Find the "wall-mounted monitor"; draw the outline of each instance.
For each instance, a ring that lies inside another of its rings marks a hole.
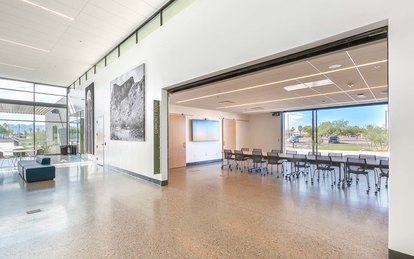
[[[192,133],[192,141],[218,141],[220,138],[219,125],[219,121],[215,120],[201,120],[193,119],[192,121],[191,119]]]

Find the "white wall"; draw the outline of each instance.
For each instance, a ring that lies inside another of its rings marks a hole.
[[[249,118],[249,138],[251,148],[261,148],[265,152],[271,151],[273,149],[281,149],[281,116],[275,117],[269,113],[264,114],[250,115]]]
[[[146,94],[146,127],[147,135],[146,142],[123,142],[107,140],[108,146],[108,163],[158,179],[167,179],[165,138],[162,147],[163,160],[162,175],[153,175],[152,138],[152,99],[161,99],[161,88],[172,86],[195,78],[199,78],[225,71],[229,68],[263,58],[281,56],[363,31],[375,26],[365,26],[381,21],[389,21],[389,54],[390,138],[390,167],[394,174],[390,180],[390,215],[389,248],[414,255],[414,247],[412,239],[414,232],[414,207],[410,205],[414,196],[414,188],[411,188],[414,178],[410,161],[414,144],[414,138],[401,138],[407,135],[407,129],[413,128],[414,120],[402,115],[414,110],[411,63],[414,57],[413,14],[413,2],[408,0],[397,1],[373,0],[360,1],[354,0],[339,0],[335,1],[315,0],[280,1],[272,0],[253,1],[247,0],[198,0],[161,28],[149,36],[126,54],[106,68],[89,81],[95,81],[96,93],[96,116],[102,114],[109,118],[109,81],[140,64],[145,62],[147,79]],[[105,129],[109,132],[109,124],[105,124]],[[164,113],[162,125],[166,126]]]
[[[184,114],[186,117],[186,162],[189,163],[206,161],[220,159],[222,158],[222,126],[221,119],[225,118],[228,119],[236,119],[236,135],[240,142],[241,141],[247,138],[247,135],[243,135],[245,131],[243,126],[238,126],[241,122],[245,124],[247,123],[247,116],[231,113],[188,107],[174,105],[170,105],[169,110],[170,113],[180,114]],[[191,126],[190,124],[192,119],[204,119],[215,120],[219,121],[220,129],[220,138],[218,141],[198,142],[193,142],[191,138]],[[237,132],[237,128],[241,128],[241,133]],[[237,139],[236,141],[236,147],[237,145]]]

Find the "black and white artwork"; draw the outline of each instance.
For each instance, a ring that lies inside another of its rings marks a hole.
[[[88,154],[94,154],[94,85],[93,83],[86,87],[85,90],[85,143],[85,153]]]
[[[113,140],[136,141],[145,141],[145,68],[143,64],[111,81],[111,92],[110,115],[110,139]]]

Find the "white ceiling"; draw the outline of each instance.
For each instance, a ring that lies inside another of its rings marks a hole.
[[[387,42],[384,40],[351,48],[274,68],[264,70],[251,74],[207,85],[201,87],[172,94],[170,100],[171,104],[215,110],[248,114],[305,109],[323,107],[343,106],[369,103],[384,102],[388,101],[387,56]],[[283,87],[320,81],[328,79],[333,82],[327,85],[290,91],[286,91]],[[328,68],[333,65],[342,65],[338,68]]]
[[[135,30],[141,24],[167,2],[167,0],[29,0],[34,3],[73,18],[73,20],[68,19],[37,7],[20,0],[0,0],[0,77],[10,78],[64,86],[68,86],[106,54],[122,40]],[[11,41],[31,46],[48,51],[47,52],[15,44],[5,41]]]

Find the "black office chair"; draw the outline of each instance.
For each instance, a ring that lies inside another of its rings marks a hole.
[[[316,170],[318,173],[317,180],[319,183],[320,177],[320,171],[327,172],[329,172],[331,175],[331,189],[336,183],[336,179],[335,170],[332,165],[332,158],[328,156],[316,156],[315,163],[316,163],[316,167],[312,174],[311,178],[311,182],[313,185],[313,181]]]
[[[367,184],[368,187],[366,191],[368,195],[370,189],[369,178],[369,174],[367,170],[367,163],[365,157],[364,159],[352,158],[347,158],[346,166],[348,175],[353,174],[357,175],[356,176],[356,184],[358,184],[359,180],[358,176],[360,175],[364,175],[366,176]],[[352,180],[349,176],[348,179],[348,186],[350,186]]]
[[[231,172],[232,170],[232,163],[234,160],[232,151],[229,149],[224,149],[224,156],[222,164],[221,169],[225,169],[224,168],[226,165]],[[226,161],[226,164],[223,163]]]
[[[241,148],[241,151],[243,152],[247,152],[251,149],[247,148]]]
[[[376,160],[376,155],[364,154],[360,154],[359,157],[359,159],[369,159]]]
[[[271,168],[271,174],[273,174],[273,166],[276,165],[277,178],[279,178],[279,167],[281,164],[282,168],[282,173],[284,172],[283,163],[283,158],[282,160],[279,156],[279,153],[269,152],[267,152],[267,172],[269,164]]]
[[[377,180],[378,178],[377,191],[375,192],[380,191],[381,185],[381,183],[382,177],[386,177],[386,181],[385,188],[388,188],[389,170],[389,162],[390,161],[381,159],[380,162],[379,167],[379,171],[377,171]]]
[[[234,160],[236,164],[236,170],[241,170],[242,173],[243,171],[244,165],[247,160],[247,159],[241,150],[234,150],[234,155],[235,153]]]
[[[257,155],[258,153],[262,154],[262,149],[256,148],[255,147],[252,151],[252,154],[256,153]]]
[[[267,168],[262,165],[266,163],[266,160],[263,159],[263,154],[262,156],[261,150],[259,153],[256,149],[256,152],[253,152],[252,155],[252,160],[253,166],[250,171],[253,172],[253,169],[255,172],[259,172],[260,171],[262,175],[265,175],[263,168],[264,170],[265,168],[268,174]]]
[[[338,184],[337,182],[338,187],[339,187],[341,183],[341,181],[344,188],[345,186],[345,172],[342,180],[341,177],[341,172],[342,162],[336,163],[332,162],[332,167],[337,168],[338,168],[339,177]],[[328,156],[335,159],[336,158],[338,158],[342,160],[343,154],[341,153],[334,152],[330,152],[329,151]]]
[[[293,163],[291,161],[289,161],[293,156],[293,155],[297,154],[297,151],[293,150],[286,150],[285,153],[287,156],[291,156],[289,158],[284,160],[285,163],[289,163],[290,162],[291,166],[291,170],[293,170]],[[286,173],[287,171],[287,167],[285,167],[286,169]]]
[[[277,154],[282,153],[281,150],[275,149],[273,149],[272,148],[271,153],[279,153]]]
[[[291,180],[292,178],[292,176],[298,178],[299,178],[301,172],[304,175],[308,175],[310,166],[308,161],[306,155],[300,154],[293,154],[293,158],[291,160],[293,165],[294,171],[292,169],[291,172],[285,175],[285,179],[288,180],[288,179]]]
[[[308,155],[321,156],[321,152],[314,152],[310,151],[309,150]]]

